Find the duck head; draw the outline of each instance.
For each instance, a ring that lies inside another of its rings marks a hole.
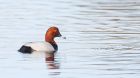
[[[47,31],[45,35],[45,41],[51,43],[51,44],[55,44],[54,38],[57,37],[61,37],[62,35],[60,33],[58,28],[54,26],[52,27],[50,27]]]

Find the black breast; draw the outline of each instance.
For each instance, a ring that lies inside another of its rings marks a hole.
[[[52,45],[56,52],[58,49],[58,48],[57,44],[52,44]]]

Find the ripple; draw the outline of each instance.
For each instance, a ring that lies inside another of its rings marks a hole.
[[[139,78],[140,66],[140,55],[139,51],[140,43],[139,44],[140,36],[139,38],[140,32],[139,28],[140,23],[139,14],[140,9],[139,7],[140,1],[136,0],[124,0],[126,1],[118,0],[86,0],[88,1],[81,0],[77,0],[73,1],[69,0],[43,0],[37,1],[33,0],[13,1],[6,1],[2,0],[4,1],[0,1],[0,10],[1,8],[0,17],[0,43],[1,41],[0,50],[1,48],[0,57],[0,63],[1,63],[0,67],[1,77],[6,78],[12,78],[24,76],[39,78],[39,77],[44,78],[48,77],[49,78],[93,78],[93,77],[98,78],[125,78],[132,77]],[[18,54],[17,50],[23,43],[33,41],[40,41],[44,40],[44,34],[51,25],[55,25],[58,26],[62,34],[68,38],[64,40],[59,38],[55,39],[59,46],[59,49],[55,57],[55,61],[47,62],[46,61],[43,53],[34,54],[30,55]]]

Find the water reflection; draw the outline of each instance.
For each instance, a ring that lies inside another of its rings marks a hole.
[[[49,74],[52,78],[58,78],[59,74],[60,76],[60,71],[52,71],[55,69],[59,70],[58,69],[60,68],[60,63],[59,62],[55,60],[55,54],[45,53],[45,59],[47,66],[47,67],[49,71],[50,69]]]
[[[45,53],[45,60],[47,64],[48,69],[59,69],[59,65],[61,65],[56,61],[55,60],[55,54]]]

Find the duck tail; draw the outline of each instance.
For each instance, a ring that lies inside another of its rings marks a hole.
[[[32,53],[33,51],[33,49],[29,46],[25,46],[23,45],[18,51],[22,53]]]

